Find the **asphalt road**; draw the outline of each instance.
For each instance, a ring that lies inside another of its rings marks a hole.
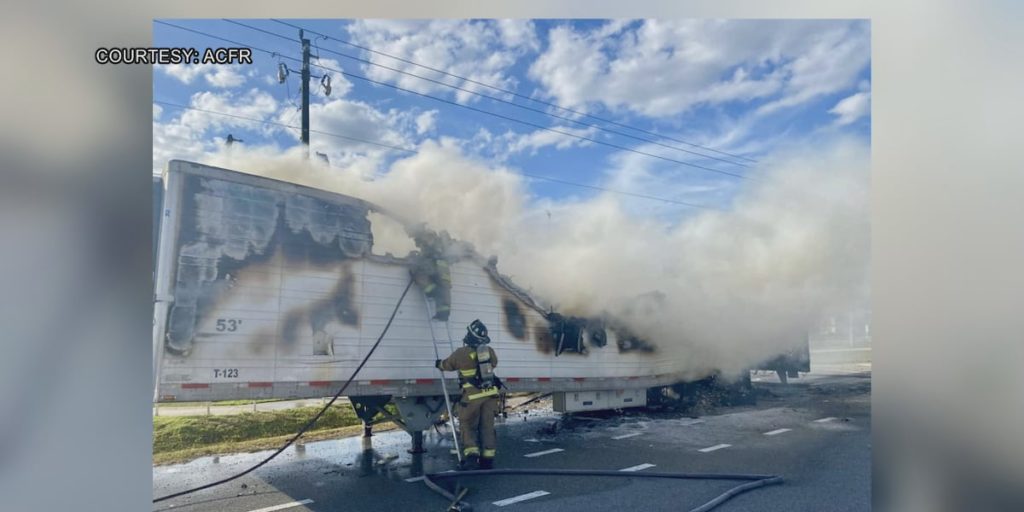
[[[862,511],[871,509],[870,365],[847,365],[816,372],[783,386],[773,375],[755,375],[755,385],[762,393],[757,406],[721,407],[709,411],[667,412],[635,411],[622,415],[592,413],[571,419],[542,408],[515,415],[499,426],[499,467],[633,470],[634,478],[526,476],[498,476],[461,479],[471,491],[465,498],[476,510],[575,511],[623,510],[627,507],[643,507],[645,511],[691,510],[739,483],[734,481],[644,479],[639,476],[645,472],[755,473],[780,475],[786,480],[782,485],[760,488],[739,496],[716,509],[725,512],[752,511]],[[446,510],[447,503],[414,477],[454,468],[450,435],[444,431],[426,436],[428,453],[414,457],[406,453],[410,438],[403,431],[381,433],[366,441],[358,437],[313,443],[288,450],[269,464],[240,479],[209,490],[155,504],[154,510],[249,512]],[[270,452],[260,453],[201,458],[188,464],[153,467],[154,497],[210,482],[247,468]]]

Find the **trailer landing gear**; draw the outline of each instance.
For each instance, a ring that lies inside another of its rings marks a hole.
[[[355,413],[363,421],[363,437],[365,441],[372,436],[372,425],[384,421],[391,421],[410,434],[412,441],[411,448],[407,451],[413,454],[424,453],[424,437],[423,432],[439,421],[441,416],[445,411],[444,396],[395,397],[393,401],[391,396],[353,396],[349,398]],[[394,402],[396,414],[388,410],[387,406],[389,402]]]
[[[408,452],[414,454],[425,452],[423,447],[424,431],[437,423],[445,409],[445,404],[443,396],[421,396],[419,397],[396,397],[394,401],[399,417],[392,420],[410,434],[412,441],[411,447]]]
[[[423,448],[424,432],[422,431],[417,431],[413,432],[409,432],[412,438],[412,446],[407,452],[411,454],[421,454],[425,452],[425,449]]]
[[[372,437],[372,426],[382,420],[374,418],[380,415],[387,417],[389,413],[385,408],[391,398],[390,396],[351,396],[349,399],[355,413],[362,422],[363,426],[363,438],[366,439]]]

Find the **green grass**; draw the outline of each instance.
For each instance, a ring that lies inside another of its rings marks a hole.
[[[205,406],[207,402],[161,402],[158,407],[200,407]],[[226,400],[224,401],[217,401],[209,402],[210,406],[232,406],[251,405],[254,400]],[[283,401],[285,399],[258,399],[254,401],[258,404],[263,403]]]
[[[153,446],[154,464],[178,462],[204,455],[262,450],[279,446],[315,416],[321,407],[305,407],[283,410],[216,416],[183,416],[173,417],[161,416],[153,417]],[[361,422],[348,404],[332,406],[307,433],[303,438],[310,440],[321,437],[315,434],[330,434],[336,436],[351,435],[361,430]],[[388,409],[394,413],[394,407],[389,404]]]

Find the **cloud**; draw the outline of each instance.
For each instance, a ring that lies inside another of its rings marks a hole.
[[[759,108],[758,114],[767,114],[782,108],[795,106],[816,98],[856,86],[862,71],[870,62],[870,41],[866,26],[855,23],[848,30],[836,29],[824,31],[819,37],[796,58],[784,67],[790,76],[784,87],[782,98]]]
[[[202,77],[209,86],[220,88],[232,88],[242,86],[247,80],[246,74],[241,65],[190,64],[189,64],[170,64],[166,65],[155,65],[154,68],[186,85],[191,85],[197,78]]]
[[[593,29],[562,25],[549,31],[546,49],[529,68],[529,76],[542,86],[546,95],[567,106],[581,108],[591,105],[601,105],[609,109],[625,109],[651,117],[675,116],[701,104],[718,105],[726,103],[775,100],[774,109],[800,104],[814,97],[853,86],[870,58],[867,23],[842,21],[689,20],[681,21],[644,20],[637,22],[614,21]]]
[[[513,132],[508,132],[500,139],[506,145],[505,150],[509,154],[525,152],[535,155],[539,149],[550,146],[559,149],[567,149],[573,147],[589,146],[591,142],[577,138],[582,137],[593,138],[597,130],[593,128],[574,128],[562,126],[551,127],[561,132],[569,133],[578,136],[574,137],[546,130],[537,130],[529,133],[521,134]]]
[[[188,85],[192,83],[194,79],[206,71],[209,65],[199,64],[169,64],[165,65],[155,65],[154,68],[171,77],[176,79],[182,83]]]
[[[434,110],[424,111],[417,109],[381,109],[362,101],[334,97],[333,92],[331,97],[310,105],[310,120],[311,124],[310,145],[313,151],[325,153],[329,157],[331,166],[358,167],[364,175],[371,176],[377,173],[388,160],[407,153],[393,148],[404,148],[413,150],[434,131],[438,112]],[[294,109],[286,103],[276,116],[276,122],[293,126],[298,124]],[[297,141],[300,137],[299,130],[287,129],[286,133]]]
[[[347,96],[352,90],[353,85],[344,75],[339,72],[345,70],[338,60],[323,57],[312,60],[311,74],[321,76],[325,75],[330,75],[331,93],[328,97],[319,79],[312,79],[310,91],[312,96],[322,98],[339,98]],[[300,73],[295,73],[289,76],[296,88],[301,86]]]
[[[578,128],[562,126],[553,126],[552,129],[575,135],[576,137],[539,129],[531,132],[518,132],[510,130],[500,134],[496,134],[483,127],[479,128],[472,136],[466,139],[451,139],[452,144],[459,146],[466,153],[475,155],[480,158],[493,160],[497,162],[504,162],[514,155],[523,154],[534,156],[543,148],[551,148],[562,150],[578,147],[591,146],[592,142],[581,139],[577,137],[595,138],[598,131],[594,128]]]
[[[836,124],[841,126],[850,124],[864,116],[868,115],[870,108],[870,92],[858,92],[839,101],[829,112],[837,116]]]
[[[212,72],[205,74],[204,79],[212,86],[220,88],[229,88],[241,86],[246,82],[246,76],[239,71],[237,67],[227,66],[216,66]]]
[[[533,20],[511,19],[502,19],[495,22],[497,26],[502,43],[509,48],[521,47],[531,51],[538,51],[540,47],[540,43]]]
[[[161,169],[169,159],[180,158],[208,162],[223,149],[223,139],[232,130],[247,133],[245,146],[249,148],[263,148],[268,155],[280,150],[269,137],[284,134],[298,142],[301,135],[297,129],[257,123],[240,118],[257,119],[292,126],[300,124],[292,103],[275,99],[269,92],[255,87],[244,92],[225,90],[197,92],[190,97],[189,106],[199,110],[174,110],[175,117],[169,119],[166,110],[154,104],[154,169]],[[327,154],[333,165],[358,166],[371,176],[395,151],[372,143],[411,149],[435,128],[437,110],[379,110],[368,103],[341,98],[351,90],[351,83],[336,73],[331,73],[333,91],[328,97],[318,84],[311,88],[310,120],[312,129],[310,145],[313,150]],[[320,59],[324,66],[341,69],[336,61]],[[239,118],[220,115],[211,112],[233,115]]]
[[[432,110],[424,112],[415,118],[416,130],[417,135],[423,135],[433,130],[436,125],[438,110]]]
[[[190,99],[190,106],[199,109],[253,119],[267,120],[279,110],[279,102],[266,91],[253,88],[244,93],[236,93],[229,91],[218,92],[206,91],[195,93]],[[244,127],[248,129],[257,129],[260,125],[251,121],[198,111],[189,110],[181,114],[180,122],[198,132],[202,133],[209,129],[219,129],[225,127]]]
[[[217,149],[217,140],[226,137],[228,129],[239,129],[263,133],[268,136],[280,129],[240,119],[200,111],[174,109],[174,118],[161,106],[155,104],[153,128],[153,168],[155,172],[163,168],[168,160],[176,158],[199,161],[208,153]],[[189,101],[189,107],[248,118],[268,120],[279,111],[280,106],[276,100],[266,92],[254,88],[244,93],[203,91],[192,95]]]
[[[356,43],[378,51],[476,81],[510,90],[514,90],[518,83],[509,69],[525,54],[539,47],[533,22],[510,20],[497,21],[481,20],[436,20],[426,21],[358,20],[346,28]],[[367,77],[422,93],[454,94],[455,100],[461,103],[468,103],[480,98],[475,95],[391,71],[377,66],[363,65],[362,70]],[[380,55],[367,53],[365,57],[369,60],[397,69],[489,95],[498,95],[494,90]]]
[[[401,146],[407,144],[408,140],[397,127],[403,116],[408,115],[396,110],[380,111],[363,102],[338,99],[310,106],[311,129],[392,145]],[[318,142],[325,146],[336,147],[363,148],[364,144],[317,134]]]
[[[609,167],[604,173],[597,185],[611,190],[666,199],[699,206],[691,206],[628,196],[619,197],[624,209],[642,216],[656,216],[668,219],[680,219],[710,209],[727,207],[728,198],[742,185],[742,180],[726,176],[690,173],[677,165],[658,161],[636,154],[621,154],[612,158]]]

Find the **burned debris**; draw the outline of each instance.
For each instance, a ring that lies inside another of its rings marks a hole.
[[[550,313],[547,317],[550,327],[551,338],[554,342],[554,351],[556,356],[567,352],[583,355],[588,354],[588,347],[603,347],[607,345],[609,330],[615,334],[617,349],[621,352],[635,351],[645,353],[652,353],[656,350],[654,345],[630,332],[627,328],[611,320],[607,316],[594,318],[574,317],[566,317],[556,313]]]

